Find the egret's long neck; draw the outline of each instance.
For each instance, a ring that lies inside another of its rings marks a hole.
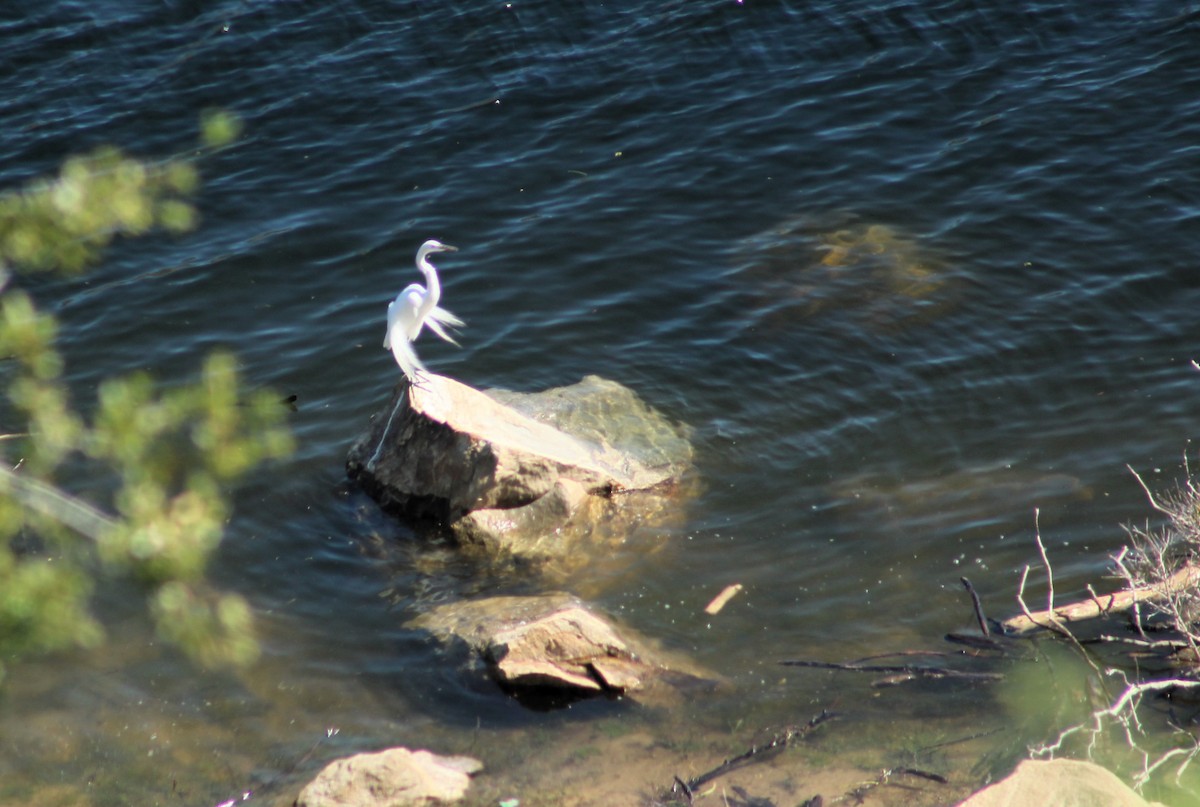
[[[436,269],[428,260],[427,256],[421,256],[418,266],[426,281],[427,294],[426,294],[419,312],[419,318],[423,319],[439,302],[441,293],[440,284]]]

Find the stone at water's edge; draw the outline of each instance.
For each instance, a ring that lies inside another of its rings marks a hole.
[[[1163,807],[1157,803],[1149,803],[1109,771],[1093,763],[1062,759],[1047,761],[1025,760],[1006,778],[976,793],[960,804],[960,807],[1025,807],[1030,804],[1044,807]]]
[[[631,528],[664,518],[679,509],[675,484],[690,466],[691,448],[682,432],[621,385],[592,376],[575,385],[531,394],[496,391],[485,393],[443,376],[425,376],[418,387],[402,380],[387,407],[373,419],[370,429],[352,446],[347,463],[348,473],[384,506],[418,517],[430,517],[448,526],[459,542],[528,558],[555,557],[570,553],[573,541],[583,534],[621,540]]]
[[[445,645],[460,640],[496,681],[510,691],[531,696],[552,691],[583,697],[597,694],[628,695],[643,703],[659,704],[677,700],[680,689],[713,690],[721,684],[716,676],[655,647],[632,631],[621,630],[577,599],[563,592],[536,596],[504,596],[444,604],[411,621],[410,627],[427,630]]]
[[[302,790],[296,802],[297,807],[412,807],[461,800],[470,784],[470,775],[482,770],[482,763],[472,758],[463,756],[440,756],[424,750],[412,751],[402,746],[380,752],[360,754],[332,762]]]

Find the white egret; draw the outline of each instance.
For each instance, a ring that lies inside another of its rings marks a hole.
[[[429,262],[428,257],[431,253],[457,251],[457,248],[432,239],[422,244],[417,253],[416,264],[426,280],[426,286],[415,283],[408,286],[389,304],[387,316],[387,329],[383,343],[384,348],[390,349],[403,373],[413,382],[424,369],[412,345],[425,325],[441,338],[456,345],[456,340],[446,331],[446,327],[463,327],[463,321],[453,314],[438,306],[441,290],[436,268]]]

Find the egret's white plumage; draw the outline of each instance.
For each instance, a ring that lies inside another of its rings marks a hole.
[[[388,307],[387,326],[383,346],[391,350],[403,373],[413,381],[424,368],[412,345],[426,324],[439,337],[456,345],[456,340],[446,331],[446,327],[463,327],[463,321],[453,314],[438,306],[441,290],[436,268],[427,260],[430,253],[456,251],[457,248],[432,239],[425,242],[417,252],[416,264],[426,280],[426,287],[415,283],[406,287]]]

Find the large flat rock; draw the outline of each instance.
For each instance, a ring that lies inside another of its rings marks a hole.
[[[385,507],[418,518],[430,518],[447,526],[461,543],[479,546],[491,552],[530,557],[560,557],[572,551],[572,538],[598,533],[622,541],[629,530],[680,509],[679,480],[690,469],[691,451],[683,428],[666,420],[620,384],[591,376],[574,385],[536,393],[482,392],[449,378],[427,374],[417,386],[402,380],[385,408],[350,450],[347,472]]]

